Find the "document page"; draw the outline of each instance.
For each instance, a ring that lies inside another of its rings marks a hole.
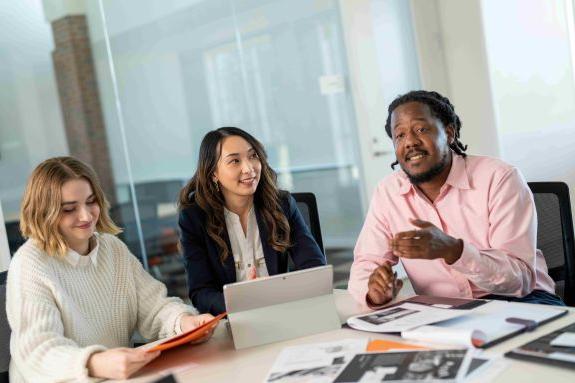
[[[553,361],[558,365],[569,368],[575,369],[575,344],[571,343],[565,344],[556,340],[566,337],[575,337],[575,324],[571,324],[538,338],[506,354],[506,356],[519,359],[525,359],[545,364],[549,364]]]
[[[449,350],[410,351],[379,353],[369,353],[359,354],[354,357],[333,383],[348,383],[355,382],[368,383],[391,382],[458,382],[463,379],[468,368],[470,360],[469,350],[461,349]]]
[[[469,313],[469,310],[463,310],[443,308],[438,308],[426,305],[410,303],[404,303],[399,305],[395,305],[391,307],[368,314],[364,314],[352,317],[348,319],[347,324],[352,328],[364,331],[391,333],[406,331],[417,327],[434,323],[458,317]]]
[[[522,324],[514,323],[513,319],[529,320],[537,324],[554,317],[561,315],[566,310],[555,307],[544,307],[525,304],[501,301],[492,301],[463,317],[456,318],[434,325],[445,329],[468,330],[479,331],[487,337],[483,340],[487,344],[524,328]]]
[[[277,358],[265,382],[281,383],[279,382],[302,383],[306,382],[323,383],[332,382],[337,375],[345,365],[357,353],[366,352],[368,339],[346,339],[338,341],[303,345],[285,348]]]

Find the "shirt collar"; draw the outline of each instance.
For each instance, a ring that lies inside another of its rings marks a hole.
[[[469,181],[469,177],[466,168],[465,158],[452,152],[452,162],[450,171],[446,180],[445,184],[460,189],[471,189]],[[404,195],[410,192],[414,188],[406,174],[403,170],[399,170],[400,182],[399,191],[400,195]]]
[[[399,189],[400,195],[404,195],[408,193],[412,190],[413,186],[409,180],[406,173],[401,169],[400,169],[398,174],[400,179],[400,184]]]
[[[97,262],[99,246],[98,234],[97,233],[90,239],[92,250],[88,254],[84,256],[75,251],[69,248],[64,258],[74,267],[84,266],[91,262],[95,266],[97,266]]]
[[[467,172],[465,159],[460,155],[452,153],[452,165],[447,179],[445,184],[449,185],[455,188],[467,190],[467,189],[471,189],[469,181],[469,176]]]
[[[224,216],[229,219],[231,219],[235,221],[240,222],[240,218],[239,215],[231,211],[224,206]],[[248,214],[250,218],[253,215],[255,215],[254,206],[252,205]]]

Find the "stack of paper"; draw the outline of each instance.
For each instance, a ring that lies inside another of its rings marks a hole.
[[[470,300],[436,297],[417,296],[372,313],[355,316],[348,319],[347,324],[352,328],[364,331],[387,333],[400,333],[406,339],[468,347],[488,347],[501,341],[525,331],[528,327],[532,328],[565,315],[567,310],[554,307],[537,307],[537,311],[528,305],[501,301]]]
[[[474,357],[472,351],[465,349],[452,349],[432,350],[401,342],[379,339],[368,342],[364,340],[347,339],[339,341],[305,345],[285,348],[277,358],[265,382],[284,383],[336,383],[359,382],[363,383],[388,381],[405,382],[429,381],[434,382],[457,382],[473,372],[484,368],[488,361],[487,359]]]

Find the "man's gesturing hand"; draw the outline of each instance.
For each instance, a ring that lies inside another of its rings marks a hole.
[[[409,221],[414,225],[420,228],[420,230],[414,230],[397,233],[391,241],[391,249],[394,255],[401,258],[433,260],[434,259],[443,258],[447,264],[452,264],[460,258],[463,250],[463,241],[448,235],[431,223],[423,220],[415,219]]]

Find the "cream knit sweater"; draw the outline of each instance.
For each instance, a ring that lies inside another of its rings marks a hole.
[[[95,262],[80,262],[75,265],[66,259],[49,256],[28,240],[16,253],[10,265],[8,276],[6,306],[9,323],[12,330],[10,345],[11,359],[9,374],[11,382],[82,382],[95,380],[88,377],[86,363],[92,353],[109,348],[129,347],[131,336],[136,329],[146,339],[157,339],[180,333],[180,318],[185,313],[197,313],[194,308],[185,304],[178,298],[168,298],[165,286],[148,274],[122,241],[109,234],[96,235],[97,245]]]

